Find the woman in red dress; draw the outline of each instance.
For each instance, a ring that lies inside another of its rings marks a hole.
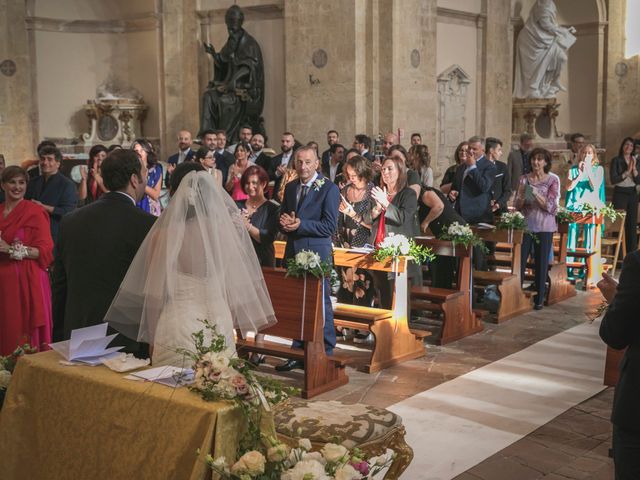
[[[24,198],[27,184],[27,172],[19,167],[10,165],[2,173],[0,184],[5,194],[5,202],[0,205],[0,355],[7,355],[14,351],[17,346],[27,342],[41,350],[46,348],[51,339],[52,325],[51,293],[47,269],[53,259],[53,244],[49,224],[49,216],[42,207]]]

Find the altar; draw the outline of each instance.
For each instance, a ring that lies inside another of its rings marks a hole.
[[[63,366],[58,362],[63,358],[54,351],[24,356],[18,363],[0,415],[0,450],[2,454],[1,477],[5,480],[32,479],[62,480],[85,479],[149,479],[202,480],[210,478],[210,471],[204,462],[206,454],[234,458],[244,422],[242,412],[230,402],[206,402],[184,387],[176,389],[155,383],[128,380],[104,366]]]

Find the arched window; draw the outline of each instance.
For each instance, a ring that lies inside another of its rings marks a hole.
[[[640,0],[627,0],[626,17],[626,32],[625,53],[625,57],[629,58],[634,56],[640,54],[640,30],[637,23],[640,18]]]

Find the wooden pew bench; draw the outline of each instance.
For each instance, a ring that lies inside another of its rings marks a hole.
[[[521,249],[523,237],[523,232],[515,229],[511,234],[506,230],[490,230],[474,228],[475,233],[485,241],[506,244],[510,246],[511,256],[511,264],[507,267],[509,271],[473,271],[474,286],[479,289],[489,285],[496,285],[501,298],[496,318],[497,323],[503,322],[533,309],[533,292],[526,292],[522,290],[521,273]]]
[[[363,363],[356,365],[358,369],[368,373],[373,373],[405,361],[421,357],[425,355],[424,336],[430,336],[429,332],[409,329],[407,316],[394,315],[396,300],[394,295],[394,307],[390,310],[339,303],[334,305],[334,326],[368,331],[373,335],[374,341],[371,353]],[[389,272],[392,268],[391,262],[382,263],[374,261],[371,255],[357,252],[342,248],[334,248],[334,254],[333,258],[335,266],[359,268]],[[284,258],[285,243],[275,241],[276,258]],[[399,264],[398,272],[402,274],[405,270],[405,261]],[[349,355],[344,350],[340,355]],[[354,357],[352,363],[358,360]]]
[[[414,237],[416,243],[430,247],[436,255],[457,257],[459,262],[455,288],[449,289],[426,286],[411,287],[411,309],[417,311],[423,310],[439,314],[442,319],[442,328],[440,337],[436,340],[436,344],[443,345],[483,330],[483,325],[473,312],[471,306],[471,248],[466,248],[462,245],[457,245],[454,252],[452,242],[426,237]]]
[[[304,385],[302,389],[302,398],[310,398],[348,383],[345,367],[350,362],[350,358],[337,352],[331,355],[325,354],[323,328],[323,303],[321,283],[316,277],[308,276],[306,283],[306,295],[302,278],[286,277],[286,269],[263,268],[263,273],[277,320],[276,324],[259,332],[291,340],[301,340],[304,345],[302,349],[291,348],[290,344],[285,345],[267,340],[257,341],[253,338],[243,338],[241,332],[237,332],[236,349],[241,356],[250,352],[304,361]]]

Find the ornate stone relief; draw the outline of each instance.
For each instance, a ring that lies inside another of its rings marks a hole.
[[[454,163],[453,155],[458,144],[466,138],[465,126],[466,122],[467,90],[471,82],[471,77],[458,65],[454,64],[441,73],[437,78],[438,86],[438,153],[437,168],[434,168],[434,175],[441,176],[449,165]]]
[[[142,136],[141,125],[148,107],[142,101],[129,99],[99,99],[89,101],[83,106],[90,123],[90,133],[85,133],[82,137],[87,147],[97,144],[103,144],[107,146],[114,144],[119,144],[126,148],[138,137]]]

